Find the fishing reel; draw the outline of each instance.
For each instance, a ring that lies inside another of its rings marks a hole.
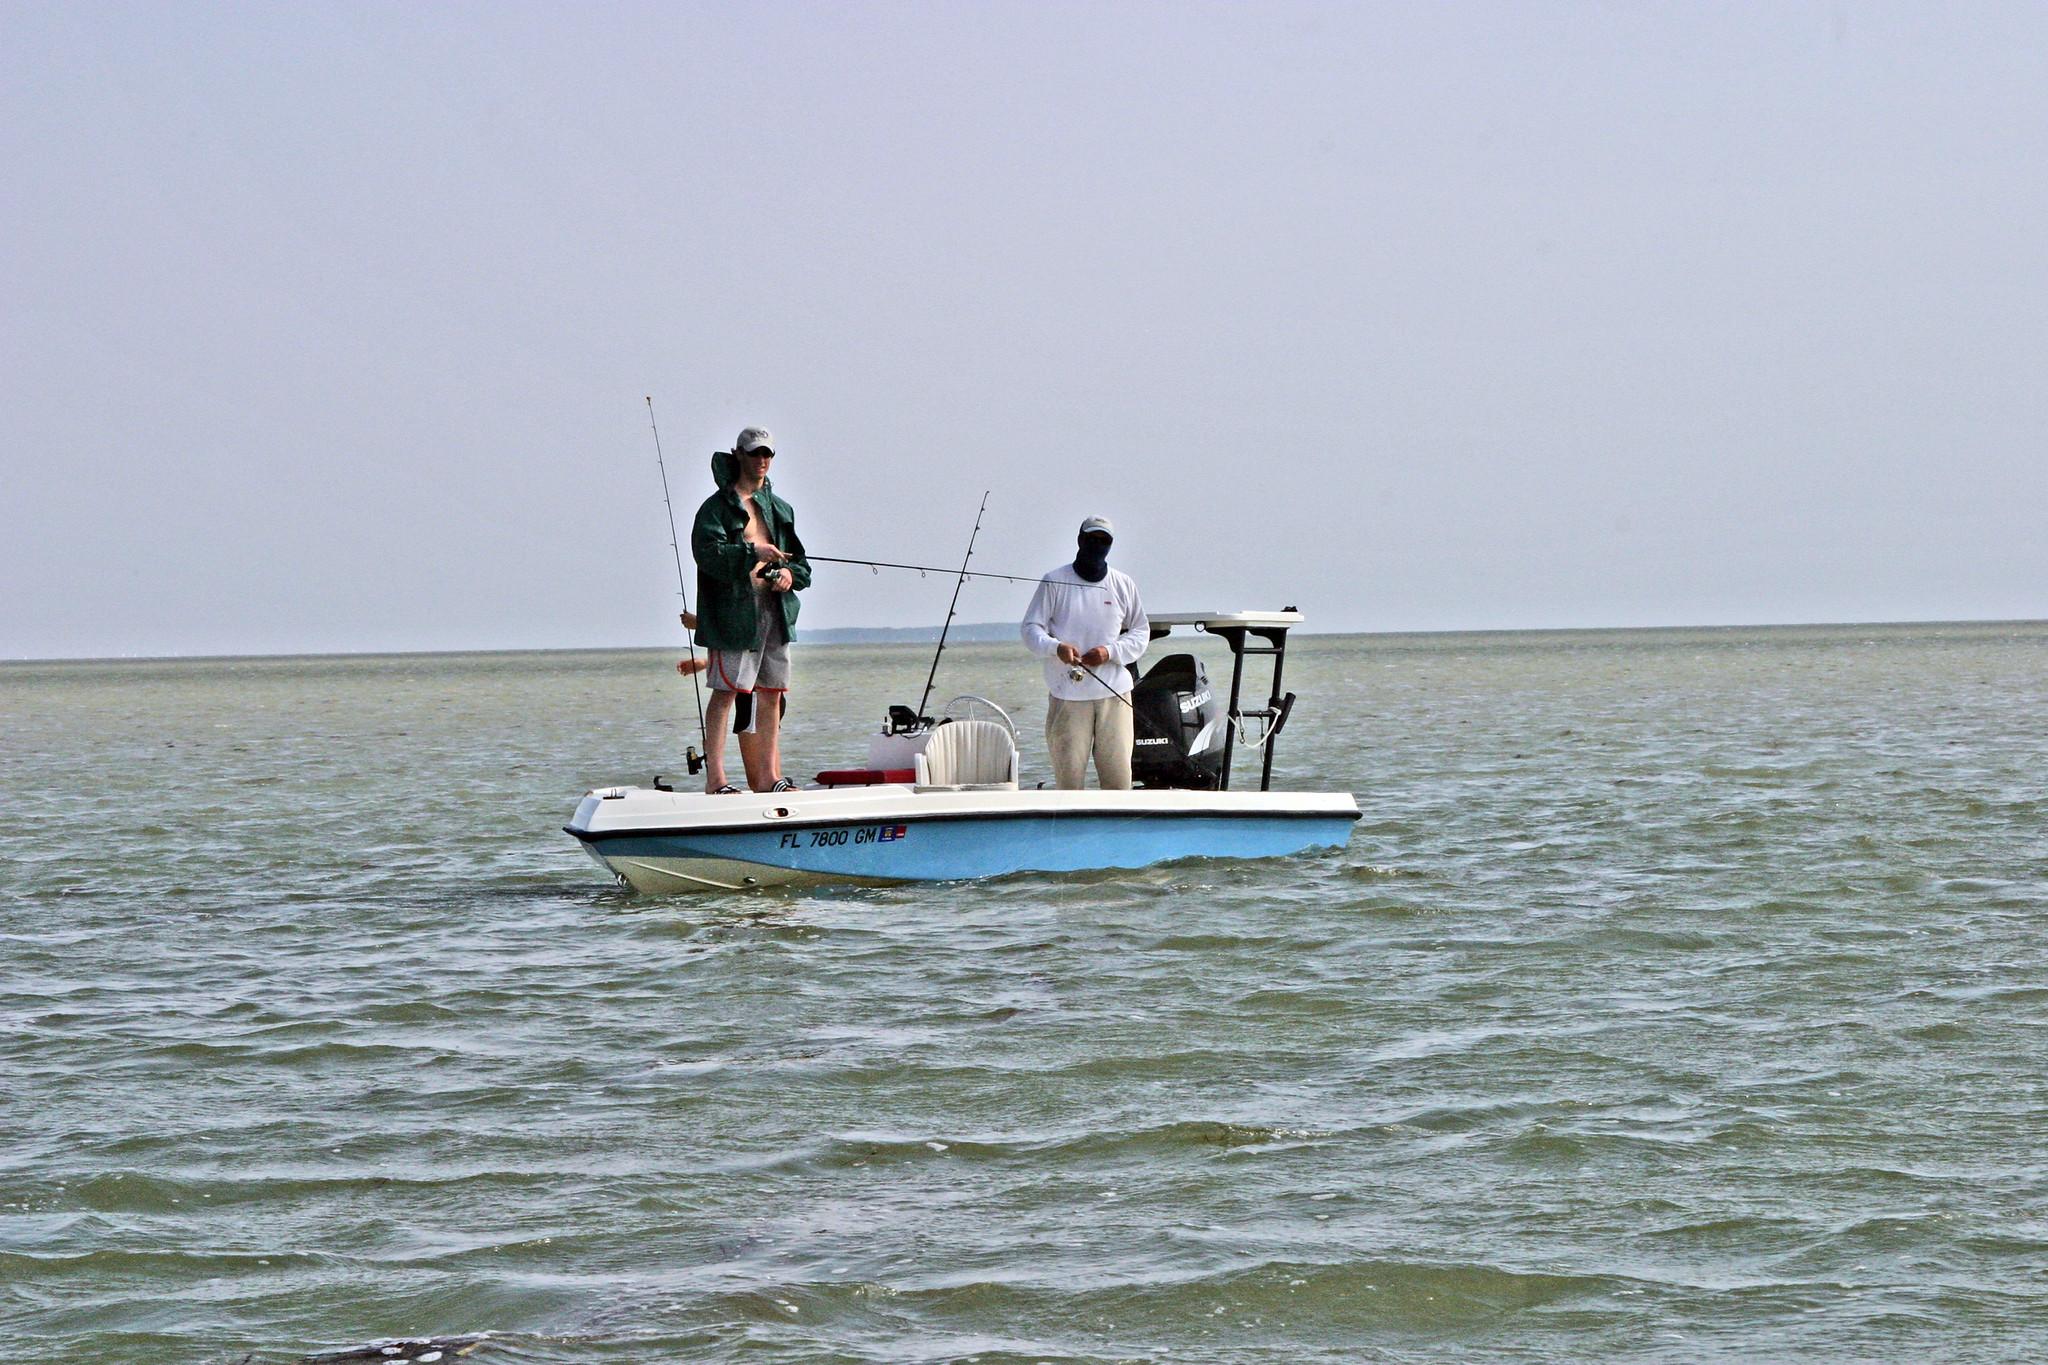
[[[1006,710],[988,698],[975,694],[961,694],[948,701],[937,718],[920,714],[908,706],[893,703],[888,707],[884,735],[918,735],[955,720],[975,719],[992,719],[1003,726],[1015,741],[1018,733],[1016,725]]]
[[[687,771],[692,777],[701,774],[705,765],[705,759],[695,746],[689,746],[686,750],[686,759]],[[662,775],[658,774],[653,778],[652,785],[655,790],[665,792],[673,792],[673,786],[665,782]]]
[[[931,728],[933,724],[931,717],[921,715],[908,706],[892,703],[887,710],[887,720],[884,733],[892,735],[917,734]]]

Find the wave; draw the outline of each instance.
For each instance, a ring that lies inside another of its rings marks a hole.
[[[939,1134],[877,1134],[847,1133],[834,1135],[806,1159],[820,1167],[870,1166],[941,1159],[994,1161],[1029,1160],[1035,1169],[1079,1160],[1119,1162],[1178,1153],[1308,1145],[1337,1136],[1326,1130],[1194,1118],[1139,1128],[1058,1132],[997,1137]]]

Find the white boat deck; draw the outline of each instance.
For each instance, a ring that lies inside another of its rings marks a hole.
[[[1310,815],[1358,817],[1358,806],[1350,793],[1255,792],[1164,790],[947,790],[893,784],[719,796],[636,787],[601,788],[584,797],[569,828],[573,833],[598,835],[679,831],[734,832],[822,824],[1049,815],[1223,817]]]

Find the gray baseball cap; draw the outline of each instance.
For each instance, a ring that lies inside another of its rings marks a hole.
[[[775,441],[768,429],[750,426],[741,431],[735,443],[734,449],[736,453],[749,453],[756,450],[765,449],[771,453],[775,452]]]
[[[1114,538],[1114,530],[1110,519],[1104,516],[1097,515],[1086,518],[1080,525],[1079,534],[1084,535],[1092,533],[1099,533]]]

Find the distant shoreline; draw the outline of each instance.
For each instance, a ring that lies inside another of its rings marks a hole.
[[[847,627],[806,630],[800,633],[800,642],[815,644],[936,644],[940,636],[940,627],[927,625],[895,628]],[[1019,639],[1019,625],[1014,622],[963,623],[952,626],[946,637],[949,643],[991,643],[1012,641]]]
[[[1598,636],[1631,635],[1958,628],[2048,628],[2048,618],[1966,618],[1946,620],[1807,622],[1634,626],[1591,626],[1334,632],[1296,628],[1295,637],[1376,639],[1385,640],[1468,637],[1480,639],[1516,636]],[[450,649],[345,650],[227,654],[75,656],[25,656],[0,659],[0,667],[61,664],[118,664],[402,658],[619,653],[681,653],[686,647],[683,641],[675,643]],[[889,628],[845,627],[802,631],[797,648],[830,648],[851,645],[934,645],[939,637],[938,627]],[[955,625],[947,636],[949,645],[1016,643],[1017,625],[1005,622]]]

